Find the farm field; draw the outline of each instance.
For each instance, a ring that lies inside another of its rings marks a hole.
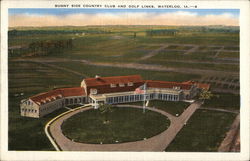
[[[80,86],[80,82],[86,77],[130,75],[139,74],[146,80],[178,81],[179,82],[193,80],[211,84],[211,90],[216,96],[209,100],[205,101],[203,107],[210,108],[217,108],[229,110],[239,111],[240,107],[239,84],[239,32],[203,32],[200,27],[156,26],[88,26],[84,27],[34,27],[10,28],[8,43],[9,47],[8,63],[9,115],[9,150],[54,150],[50,144],[44,133],[44,126],[53,117],[67,110],[68,109],[61,109],[43,118],[38,119],[26,118],[20,116],[19,105],[21,100],[42,92],[45,92],[55,88]],[[234,118],[234,114],[214,111],[202,110],[198,110],[191,118],[187,125],[180,132],[170,146],[166,151],[200,151],[216,151],[231,123]],[[165,110],[173,115],[182,113],[188,103],[180,102],[169,102],[151,101],[148,106],[158,106],[160,109]],[[146,31],[158,29],[175,29],[179,31],[175,36],[148,36]],[[58,45],[62,42],[72,40],[72,47],[59,48],[61,47],[53,48],[46,54],[45,50],[39,51],[39,44],[48,45],[51,43]],[[132,65],[142,68],[123,68],[121,64]],[[208,140],[203,142],[205,136],[212,134],[214,129],[216,135],[211,135]],[[175,69],[170,71],[156,70],[163,67],[173,69]],[[200,129],[200,132],[191,133],[196,128]],[[153,70],[149,68],[142,69],[144,67],[159,67]],[[218,125],[214,122],[220,118],[222,118]],[[232,27],[233,31],[239,29],[236,27]],[[202,121],[206,126],[200,127]],[[195,70],[202,70],[195,73],[191,72]],[[180,147],[184,143],[188,146]],[[164,109],[165,105],[170,108]],[[179,108],[171,109],[172,106]],[[114,66],[118,64],[122,67]],[[190,140],[185,139],[188,136]]]

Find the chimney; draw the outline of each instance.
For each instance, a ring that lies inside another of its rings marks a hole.
[[[98,75],[96,75],[95,78],[97,78],[97,79],[101,77]]]

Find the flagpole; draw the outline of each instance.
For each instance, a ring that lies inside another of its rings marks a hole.
[[[143,108],[143,113],[145,113],[145,110],[146,106],[145,108],[146,104],[145,101],[146,103],[146,82],[144,85],[144,95]]]

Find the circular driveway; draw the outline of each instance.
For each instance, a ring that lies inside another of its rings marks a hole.
[[[171,142],[187,120],[198,107],[197,104],[194,103],[189,106],[181,116],[177,117],[173,116],[166,112],[155,108],[147,107],[146,109],[160,113],[168,118],[171,122],[169,128],[157,135],[146,140],[137,141],[133,142],[122,143],[112,144],[90,144],[74,142],[62,134],[61,127],[62,123],[70,117],[80,112],[84,112],[84,111],[92,109],[92,107],[88,107],[77,110],[66,114],[54,121],[50,126],[50,133],[61,150],[66,151],[164,151],[165,149]],[[116,105],[120,107],[125,107],[142,108],[141,106],[129,105],[120,105],[122,106]]]

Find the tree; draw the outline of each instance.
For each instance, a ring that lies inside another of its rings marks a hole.
[[[104,104],[102,105],[98,108],[100,110],[101,114],[104,114],[105,121],[104,119],[103,123],[106,124],[110,123],[109,119],[108,121],[109,112],[110,114],[113,110],[113,106],[109,104]]]
[[[211,93],[212,92],[205,89],[202,89],[201,93],[200,91],[199,99],[202,100],[203,104],[205,100],[207,100],[211,99],[214,95]]]

